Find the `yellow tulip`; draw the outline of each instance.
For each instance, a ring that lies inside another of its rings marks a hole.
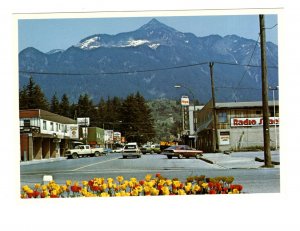
[[[144,187],[144,192],[146,193],[150,192],[150,187],[146,185]]]
[[[85,186],[89,185],[88,184],[88,181],[82,181],[82,185]]]
[[[116,178],[119,183],[120,183],[124,180],[123,176],[117,176]]]
[[[150,191],[151,195],[155,195],[155,196],[159,194],[159,190],[155,188],[151,188]]]
[[[178,191],[178,195],[186,195],[185,191],[183,189],[179,189]]]
[[[167,178],[166,183],[169,187],[172,183],[172,180],[168,179]]]
[[[193,186],[192,191],[194,193],[195,193],[201,190],[201,187],[200,186],[196,184],[196,185]]]
[[[107,192],[103,192],[99,195],[102,197],[110,197],[110,196]]]
[[[115,180],[112,178],[108,178],[107,181],[109,183],[111,183]]]
[[[170,193],[169,188],[166,186],[162,188],[163,195],[169,195]]]
[[[235,194],[239,194],[239,190],[237,189],[233,189],[232,193]]]
[[[66,185],[69,186],[73,183],[72,182],[71,180],[66,180]]]
[[[139,191],[137,189],[133,189],[131,192],[131,195],[134,196],[138,196],[139,195]]]
[[[147,174],[145,177],[146,182],[147,181],[150,181],[152,176],[151,174]]]
[[[62,185],[61,188],[61,189],[63,192],[67,191],[67,186],[66,185]]]
[[[207,188],[208,187],[208,183],[202,183],[202,185],[200,185],[204,188]]]
[[[39,189],[41,186],[41,184],[35,184],[34,188],[37,189]]]

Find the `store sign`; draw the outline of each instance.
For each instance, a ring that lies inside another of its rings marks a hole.
[[[189,100],[188,96],[182,96],[181,99],[181,105],[184,106],[189,106]]]
[[[231,118],[231,127],[246,127],[259,126],[263,126],[263,118],[259,117],[261,118]],[[270,117],[269,120],[269,125],[271,125],[276,126],[274,125],[279,125],[279,117]]]
[[[104,139],[105,143],[113,143],[113,136],[114,138],[113,132],[114,134],[113,130],[105,130],[104,133]]]
[[[228,131],[224,131],[222,132],[221,130],[219,138],[219,144],[222,145],[229,145],[230,143],[230,132]]]
[[[89,126],[90,124],[90,118],[88,117],[84,117],[86,118],[77,118],[77,124],[81,126]]]
[[[69,130],[70,134],[70,138],[73,139],[77,139],[79,137],[78,130],[78,126],[76,125],[70,125]]]

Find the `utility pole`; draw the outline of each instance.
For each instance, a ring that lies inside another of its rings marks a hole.
[[[214,62],[209,62],[210,71],[211,83],[212,98],[213,110],[213,152],[217,152],[215,151],[219,150],[218,134],[217,127],[217,123],[216,110],[215,95],[214,91],[215,91],[213,75],[213,70]]]
[[[266,51],[265,49],[266,45],[265,30],[264,15],[259,15],[260,27],[260,35],[261,57],[261,61],[262,83],[262,97],[263,103],[262,101],[263,107],[263,125],[264,147],[264,163],[265,163],[264,167],[273,167],[271,159],[270,146],[270,137],[269,120],[269,116],[268,95],[268,83],[267,72]]]

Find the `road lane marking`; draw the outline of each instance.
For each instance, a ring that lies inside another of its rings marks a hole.
[[[117,159],[119,159],[119,156],[118,158],[110,159],[111,160],[102,161],[95,163],[83,166],[69,171],[73,172],[71,171],[77,171],[81,169],[95,165],[104,163],[116,160]]]

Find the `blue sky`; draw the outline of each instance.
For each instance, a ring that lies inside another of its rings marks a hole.
[[[125,17],[127,18],[101,18],[45,19],[20,19],[18,23],[19,43],[19,51],[29,47],[34,47],[43,52],[47,52],[53,49],[66,49],[73,45],[76,45],[81,39],[94,34],[114,34],[136,30],[154,17]],[[181,32],[190,32],[198,36],[205,36],[213,34],[218,34],[222,36],[234,34],[250,39],[257,40],[259,31],[259,20],[258,15],[236,15],[234,16],[183,16],[155,17],[159,21]],[[272,29],[266,29],[266,40],[278,44],[278,25]],[[265,15],[265,27],[270,28],[277,24],[277,15]]]

